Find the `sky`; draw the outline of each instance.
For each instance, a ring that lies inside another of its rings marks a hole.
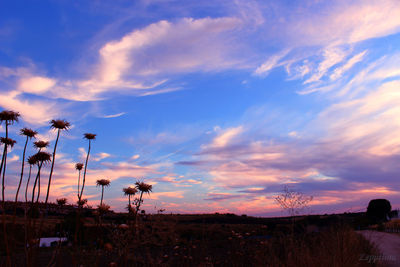
[[[319,214],[365,210],[370,199],[387,198],[395,209],[400,207],[400,5],[397,0],[361,1],[255,1],[251,0],[209,1],[142,0],[132,1],[16,1],[0,1],[0,110],[12,110],[21,113],[21,120],[10,127],[10,137],[18,142],[7,156],[6,197],[13,200],[19,179],[24,139],[19,133],[20,128],[29,127],[39,132],[38,140],[51,141],[48,151],[52,153],[56,132],[49,127],[51,119],[65,119],[71,123],[71,130],[62,132],[58,143],[50,200],[66,197],[71,204],[76,202],[78,172],[74,169],[75,163],[84,161],[89,145],[83,133],[98,134],[91,151],[84,196],[93,207],[99,204],[101,190],[96,185],[96,179],[111,179],[111,185],[105,189],[104,201],[115,211],[124,211],[128,201],[121,190],[140,180],[153,185],[153,193],[145,196],[144,208],[149,214],[163,208],[168,213],[230,213],[260,216],[282,216],[283,212],[275,200],[286,185],[313,198],[304,213]],[[47,183],[48,164],[42,177],[43,192]],[[27,156],[36,152],[30,141]],[[5,129],[2,124],[0,133],[3,137]]]

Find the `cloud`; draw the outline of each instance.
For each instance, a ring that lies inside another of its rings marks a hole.
[[[122,112],[120,113],[108,115],[104,115],[103,118],[114,118],[122,116],[126,114],[125,112]]]
[[[335,65],[343,61],[346,56],[346,52],[341,49],[337,47],[330,47],[323,50],[323,57],[324,57],[323,61],[319,63],[319,65],[315,73],[305,81],[304,80],[304,84],[306,84],[318,81],[323,77],[328,70]]]
[[[133,155],[130,159],[132,160],[136,160],[139,159],[140,155],[138,154]]]
[[[256,68],[256,69],[253,74],[259,76],[266,76],[269,72],[271,70],[279,66],[281,66],[284,64],[280,61],[289,53],[289,50],[283,50],[277,54],[273,55],[266,61],[263,64]]]
[[[106,158],[108,158],[112,155],[111,154],[103,152],[95,154],[92,158],[94,161],[100,161]]]
[[[56,80],[46,77],[35,76],[33,77],[23,77],[23,78],[19,80],[18,89],[19,90],[23,92],[37,94],[41,94],[47,92],[48,90],[56,85]]]
[[[96,72],[92,78],[86,81],[82,81],[80,85],[95,94],[99,94],[103,91],[121,89],[135,90],[139,92],[144,89],[151,89],[163,84],[167,80],[160,80],[146,84],[139,81],[145,81],[149,75],[153,81],[157,75],[177,73],[184,73],[196,71],[212,71],[230,68],[237,68],[238,60],[232,59],[233,53],[231,48],[235,45],[229,42],[229,35],[225,35],[241,26],[241,20],[224,16],[223,18],[208,18],[198,19],[186,18],[171,22],[164,20],[151,24],[141,29],[135,29],[118,40],[111,41],[102,46],[99,52],[99,62],[96,68]]]
[[[33,100],[24,98],[22,95],[15,91],[0,93],[0,106],[5,109],[17,111],[20,113],[23,120],[32,125],[43,125],[48,123],[52,119],[59,116],[62,112],[63,106],[56,103],[57,102],[46,100]]]
[[[184,191],[173,191],[169,192],[156,192],[151,194],[149,198],[151,199],[155,199],[157,200],[161,198],[177,198],[181,199],[184,198],[183,193],[184,195]]]
[[[227,129],[215,137],[212,142],[208,147],[213,148],[218,148],[226,146],[229,142],[230,142],[237,136],[244,131],[242,126],[237,126],[239,127],[229,128]]]
[[[296,14],[294,9],[291,18],[288,14],[289,19],[285,33],[291,41],[298,45],[320,45],[354,43],[373,38],[382,37],[399,32],[400,28],[400,8],[397,1],[393,0],[385,0],[383,1],[353,1],[351,2],[337,1],[328,5],[322,5],[317,3],[303,12]]]
[[[366,50],[362,52],[357,54],[352,57],[343,65],[335,69],[333,72],[330,76],[331,81],[332,80],[335,80],[341,77],[345,71],[347,71],[352,68],[355,64],[359,62],[363,59],[367,52]]]

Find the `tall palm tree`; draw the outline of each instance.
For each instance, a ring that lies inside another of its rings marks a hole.
[[[4,194],[5,186],[5,178],[6,162],[7,158],[6,154],[7,154],[7,148],[8,146],[12,147],[15,145],[16,141],[10,138],[2,137],[0,139],[0,143],[2,143],[3,144],[5,148],[5,152],[4,153],[6,153],[5,155],[3,154],[3,156],[4,162],[3,160],[4,167],[2,175],[2,201],[4,205],[5,198]]]
[[[103,203],[104,187],[108,187],[110,184],[110,180],[105,179],[101,179],[96,181],[96,186],[101,186],[102,188],[102,192],[100,205],[101,207]]]
[[[54,147],[52,158],[52,163],[50,171],[47,189],[46,197],[45,201],[46,209],[50,190],[52,176],[54,167],[56,151],[59,138],[61,130],[68,130],[70,126],[70,123],[65,120],[59,120],[61,119],[57,120],[53,120],[50,122],[51,126],[49,126],[53,129],[57,129],[57,136],[56,141]]]
[[[4,206],[4,201],[5,178],[6,162],[8,145],[13,144],[11,145],[15,144],[9,140],[8,135],[8,126],[13,124],[14,122],[18,122],[20,115],[18,112],[11,111],[7,110],[3,110],[0,114],[0,123],[1,125],[4,121],[5,127],[5,134],[6,132],[5,139],[1,141],[4,145],[3,153],[0,168],[0,175],[2,175],[2,202]]]
[[[128,188],[123,188],[124,195],[127,196],[128,196],[128,210],[130,214],[132,210],[131,207],[131,197],[135,195],[138,191],[135,187],[126,187]]]
[[[78,188],[77,192],[78,200],[80,199],[80,179],[81,171],[83,167],[83,163],[76,163],[75,167],[76,171],[77,169],[79,173],[78,176]]]
[[[91,148],[91,141],[96,139],[96,134],[89,133],[85,133],[84,135],[84,139],[87,139],[89,142],[88,146],[88,150],[86,158],[84,172],[83,176],[82,187],[81,192],[79,196],[79,200],[81,200],[83,193],[85,184],[85,180],[86,176],[87,168],[89,157],[90,152]]]
[[[2,174],[2,202],[3,214],[2,218],[3,230],[4,241],[6,252],[7,258],[7,266],[11,266],[11,259],[9,247],[8,242],[6,225],[5,216],[5,197],[4,193],[5,187],[5,174],[6,168],[7,150],[9,145],[12,146],[15,144],[15,141],[9,138],[8,137],[8,126],[13,124],[14,122],[18,122],[20,115],[18,112],[7,110],[3,110],[0,114],[0,125],[4,122],[5,126],[5,134],[6,132],[5,138],[0,141],[4,144],[4,148],[0,168],[0,177]]]
[[[20,134],[27,137],[26,138],[26,139],[24,147],[22,160],[21,173],[19,182],[15,198],[15,205],[18,201],[18,196],[20,188],[22,183],[24,171],[24,167],[26,150],[29,139],[35,138],[35,137],[37,134],[37,132],[31,129],[27,128],[24,128],[20,130]]]

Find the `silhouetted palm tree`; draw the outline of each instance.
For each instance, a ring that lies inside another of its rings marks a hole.
[[[78,201],[80,198],[80,179],[81,171],[83,167],[83,163],[76,163],[75,167],[76,171],[77,169],[79,173],[78,176],[78,192],[77,190]]]
[[[29,172],[28,179],[26,184],[25,195],[25,200],[26,204],[28,202],[27,197],[28,189],[31,176],[31,172],[32,166],[37,164],[37,159],[34,155],[29,157],[28,158],[28,162],[30,167]]]
[[[100,205],[100,207],[103,203],[104,187],[108,187],[110,184],[110,180],[105,179],[101,179],[96,181],[96,186],[101,186],[102,188],[102,192]]]
[[[40,140],[39,141],[35,141],[34,143],[34,147],[38,149],[38,152],[41,152],[41,150],[49,146],[49,142],[48,141],[44,141]],[[37,181],[38,183],[38,187],[37,202],[38,200],[38,199],[40,195],[40,191],[41,187],[40,182],[40,174]],[[39,165],[38,166],[39,168]],[[35,181],[36,183],[36,180]]]
[[[38,170],[34,184],[32,192],[32,205],[34,201],[34,197],[36,186],[38,183],[39,180],[39,185],[37,198],[36,202],[37,204],[39,199],[40,193],[40,179],[41,169],[43,165],[49,162],[51,162],[51,156],[50,154],[46,152],[40,151],[33,155],[36,159],[37,162],[36,163],[38,167]]]
[[[14,122],[18,122],[20,116],[21,115],[17,112],[5,110],[1,112],[0,113],[0,124],[4,122],[5,126],[5,131],[6,135],[4,139],[0,140],[4,145],[3,153],[0,168],[0,175],[2,175],[2,203],[4,204],[5,198],[4,200],[5,179],[6,162],[7,154],[7,150],[9,145],[13,146],[16,142],[13,140],[8,138],[8,126],[13,124]]]
[[[130,214],[132,210],[131,205],[131,197],[135,195],[138,191],[135,187],[126,187],[128,188],[123,188],[124,195],[128,196],[128,210]]]
[[[138,191],[140,191],[140,196],[136,205],[136,214],[139,211],[140,207],[140,206],[143,201],[142,196],[143,198],[143,193],[151,194],[149,193],[152,192],[152,185],[144,183],[144,182],[137,181],[135,184]]]
[[[39,152],[44,148],[48,147],[49,143],[50,142],[39,140],[41,141],[35,141],[34,143],[34,147],[38,149],[39,151],[37,152]]]
[[[5,176],[6,168],[7,150],[9,145],[12,146],[17,142],[8,137],[8,126],[19,120],[20,114],[17,112],[7,110],[3,110],[0,114],[0,125],[4,122],[5,126],[5,131],[6,135],[1,141],[4,145],[3,153],[0,168],[0,177],[2,174],[2,202],[3,214],[2,218],[3,228],[3,232],[5,248],[7,257],[6,258],[7,266],[11,266],[11,258],[8,243],[6,224],[5,217],[5,196],[4,192],[5,188]]]
[[[53,120],[50,122],[51,126],[49,126],[53,129],[57,129],[57,136],[56,141],[54,147],[52,158],[52,163],[50,171],[46,195],[45,202],[46,208],[47,206],[47,205],[50,189],[52,176],[54,167],[56,151],[59,138],[61,130],[68,130],[70,126],[70,123],[65,120]]]
[[[89,142],[88,146],[88,150],[85,163],[84,173],[83,177],[81,193],[80,192],[79,201],[82,197],[83,193],[85,184],[85,180],[86,176],[88,162],[91,148],[91,141],[96,139],[96,134],[89,133],[85,133],[84,135],[84,139],[87,139]]]
[[[35,137],[37,134],[37,132],[31,129],[25,128],[24,128],[20,130],[20,134],[26,136],[26,139],[24,147],[22,160],[21,173],[19,182],[15,198],[15,204],[16,202],[17,204],[19,191],[22,183],[24,171],[24,167],[26,150],[29,139],[35,138]]]

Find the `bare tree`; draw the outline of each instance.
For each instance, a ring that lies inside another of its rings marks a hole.
[[[281,194],[275,197],[275,201],[280,205],[282,209],[288,213],[292,218],[292,233],[294,229],[295,220],[295,216],[300,214],[304,209],[308,207],[308,204],[312,201],[313,197],[314,196],[308,196],[300,192],[295,190],[291,187],[288,185],[284,185],[284,186],[283,190]]]

